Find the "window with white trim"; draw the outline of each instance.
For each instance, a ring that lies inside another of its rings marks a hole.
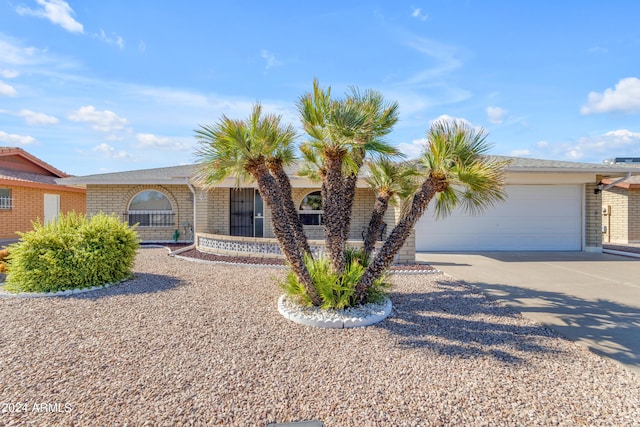
[[[306,195],[301,203],[298,211],[300,220],[303,225],[322,225],[322,218],[323,212],[321,191],[316,191]]]
[[[137,224],[141,227],[169,227],[174,225],[174,213],[170,201],[162,192],[155,190],[146,190],[137,194],[130,202],[128,212],[128,221],[129,225],[133,225]]]
[[[5,188],[0,188],[0,209],[10,209],[13,207],[12,202],[11,193],[11,189]]]

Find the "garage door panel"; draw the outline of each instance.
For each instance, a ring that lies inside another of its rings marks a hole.
[[[466,251],[489,250],[580,250],[582,235],[582,188],[578,185],[566,186],[506,186],[507,200],[489,209],[479,216],[471,216],[457,209],[451,216],[438,220],[433,217],[432,205],[416,226],[416,249],[420,251]]]

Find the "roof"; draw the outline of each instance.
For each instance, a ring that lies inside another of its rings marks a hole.
[[[56,182],[67,185],[92,185],[115,184],[185,184],[188,178],[194,175],[197,165],[184,165],[180,166],[137,170],[73,177],[58,179]]]
[[[552,160],[548,160],[528,158],[503,156],[490,156],[500,160],[509,160],[508,172],[552,172],[581,173],[588,172],[598,174],[616,176],[623,176],[629,172],[640,173],[640,169],[628,165],[620,164],[615,164],[611,165],[607,164],[587,163]]]
[[[0,182],[2,185],[33,188],[38,188],[47,190],[77,192],[85,192],[85,188],[76,188],[72,187],[60,188],[64,186],[55,181],[58,179],[63,179],[70,176],[60,170],[17,147],[0,147],[0,160],[5,157],[5,161],[0,161]],[[9,156],[22,158],[24,161],[6,161]]]
[[[0,147],[0,157],[3,157],[16,155],[23,158],[36,165],[44,169],[57,177],[61,178],[71,176],[66,173],[58,169],[36,157],[30,154],[24,150],[18,147]],[[2,171],[6,171],[4,168]]]
[[[126,184],[184,184],[195,175],[198,164],[138,170],[57,179],[57,182],[67,185],[103,185]],[[500,156],[490,156],[495,159],[511,161],[508,167],[508,172],[539,172],[590,173],[617,177],[626,175],[626,173],[634,170],[640,174],[640,169],[621,165],[609,165],[523,158]],[[308,180],[294,176],[294,172],[290,172],[293,187],[308,186]],[[233,179],[229,179],[220,186],[233,186]],[[296,170],[295,165],[291,170]]]
[[[617,187],[629,189],[640,189],[640,175],[635,175],[616,183],[614,186]],[[616,179],[603,179],[602,182],[607,185],[611,184],[617,181]]]

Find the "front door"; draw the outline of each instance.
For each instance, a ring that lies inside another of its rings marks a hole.
[[[264,233],[264,208],[262,198],[258,190],[252,189],[230,189],[230,235],[234,236],[255,237],[263,237]]]

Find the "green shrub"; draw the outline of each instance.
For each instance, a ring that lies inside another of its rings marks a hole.
[[[97,286],[120,281],[130,276],[138,244],[137,232],[115,217],[101,213],[89,219],[84,215],[72,212],[44,225],[39,222],[34,222],[32,231],[20,234],[20,241],[10,246],[9,267],[5,288],[12,292],[54,292],[63,290]]]
[[[305,256],[305,263],[312,279],[316,291],[322,299],[321,309],[342,309],[355,306],[354,290],[368,263],[368,259],[362,251],[348,249],[346,253],[347,267],[342,275],[333,272],[328,258],[324,256],[313,259],[309,256]],[[289,271],[284,281],[279,284],[287,296],[303,306],[311,306],[312,303],[306,291],[293,272]],[[383,276],[375,281],[373,286],[369,289],[366,302],[381,302],[386,296],[390,285]]]

